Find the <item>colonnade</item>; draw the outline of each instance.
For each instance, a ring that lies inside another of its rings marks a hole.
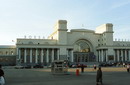
[[[62,56],[62,54],[60,54],[60,49],[58,48],[17,48],[17,62],[18,60],[20,61],[16,63],[25,64],[42,64],[47,65],[49,63],[53,62],[55,60],[60,60],[60,59]],[[97,52],[96,61],[101,62],[106,62],[110,60],[117,61],[115,62],[124,61],[122,62],[126,61],[130,61],[130,50],[128,49],[113,49],[113,55],[109,55],[108,53],[108,49],[98,49]],[[74,62],[75,57],[74,59],[73,49],[66,49],[66,59],[64,60],[67,60],[71,62]]]
[[[126,61],[130,61],[130,49],[113,49],[113,55],[109,55],[108,52],[108,50],[106,49],[98,49],[97,52],[97,61],[100,62],[106,62],[110,60],[112,60],[116,62],[118,62],[122,61],[122,62]]]
[[[114,52],[114,57],[115,55],[114,60],[117,61],[130,61],[130,49],[115,49]]]
[[[97,50],[97,55],[98,53],[97,60],[99,62],[104,62],[108,61],[108,55],[107,57],[108,53],[108,50],[104,49],[99,49],[101,50]]]
[[[20,61],[16,63],[25,64],[42,64],[47,65],[49,63],[53,62],[55,60],[61,60],[59,59],[63,56],[60,56],[60,49],[58,48],[17,48],[17,62],[18,60]],[[66,59],[72,62],[73,62],[73,50],[67,49],[67,55],[66,53],[67,58]]]
[[[43,64],[45,64],[46,62],[46,64],[54,61],[55,60],[59,60],[59,49],[55,48],[50,48],[52,49],[48,48],[17,48],[17,55],[18,55],[17,59],[19,59],[21,64],[40,64],[38,63]]]

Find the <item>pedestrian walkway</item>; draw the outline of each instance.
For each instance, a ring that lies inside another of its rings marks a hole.
[[[5,73],[6,85],[95,85],[96,83],[96,71],[91,70],[94,68],[85,68],[85,72],[84,73],[80,73],[79,76],[76,76],[75,72],[75,68],[73,68],[69,69],[69,75],[52,75],[50,71],[50,69],[45,69],[46,68],[42,69],[4,69]],[[127,73],[125,70],[125,68],[101,68],[103,69],[103,81],[104,85],[129,85],[130,83],[129,79],[130,77],[130,73]],[[116,71],[115,71],[116,69],[118,71]],[[118,82],[121,81],[123,82]],[[120,70],[119,72],[118,70]]]
[[[105,72],[126,72],[127,69],[124,67],[102,67],[102,71]],[[94,70],[94,68],[84,68],[84,71],[87,72],[96,72],[98,70]],[[76,69],[78,68],[70,68],[69,67],[68,72],[76,72]],[[47,72],[51,72],[51,69],[39,69],[39,71]],[[79,67],[78,69],[81,71],[81,69]],[[35,69],[34,68],[34,70],[35,70]]]

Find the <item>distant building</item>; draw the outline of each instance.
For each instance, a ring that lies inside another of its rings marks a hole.
[[[117,41],[119,40],[113,41],[113,25],[110,23],[104,24],[98,27],[97,27],[95,31],[86,29],[73,29],[68,32],[67,25],[67,21],[65,20],[59,20],[55,26],[54,32],[47,38],[49,39],[32,38],[31,36],[28,38],[17,38],[16,47],[14,45],[13,49],[14,49],[13,55],[16,56],[16,61],[12,60],[9,61],[17,64],[26,65],[33,65],[37,64],[48,65],[55,60],[67,60],[70,62],[80,63],[81,62],[102,62],[113,61],[118,62],[123,61],[130,61],[130,42],[128,41]],[[0,47],[0,59],[6,57],[2,54],[4,48]],[[7,50],[9,53],[10,51],[8,50],[12,48],[7,46],[5,46],[8,48],[4,50]],[[6,56],[8,58],[12,58],[11,53],[10,53],[8,57]]]
[[[5,65],[16,65],[16,46],[8,45],[0,45],[0,64]]]

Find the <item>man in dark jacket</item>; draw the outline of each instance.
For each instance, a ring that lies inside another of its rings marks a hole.
[[[97,74],[96,79],[97,85],[99,85],[100,82],[102,85],[102,71],[100,66],[98,70],[97,69]]]
[[[0,64],[0,77],[1,81],[0,79],[0,85],[4,85],[5,84],[4,75],[4,71],[2,70],[2,66]]]
[[[81,67],[81,71],[83,74],[84,70],[84,65],[82,63]]]
[[[2,66],[0,64],[0,77],[3,76],[4,76],[4,71],[2,70]]]

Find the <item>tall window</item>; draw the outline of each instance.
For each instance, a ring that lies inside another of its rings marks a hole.
[[[6,51],[6,55],[8,55],[8,51]]]
[[[15,52],[11,51],[11,55],[15,54],[13,53]]]

